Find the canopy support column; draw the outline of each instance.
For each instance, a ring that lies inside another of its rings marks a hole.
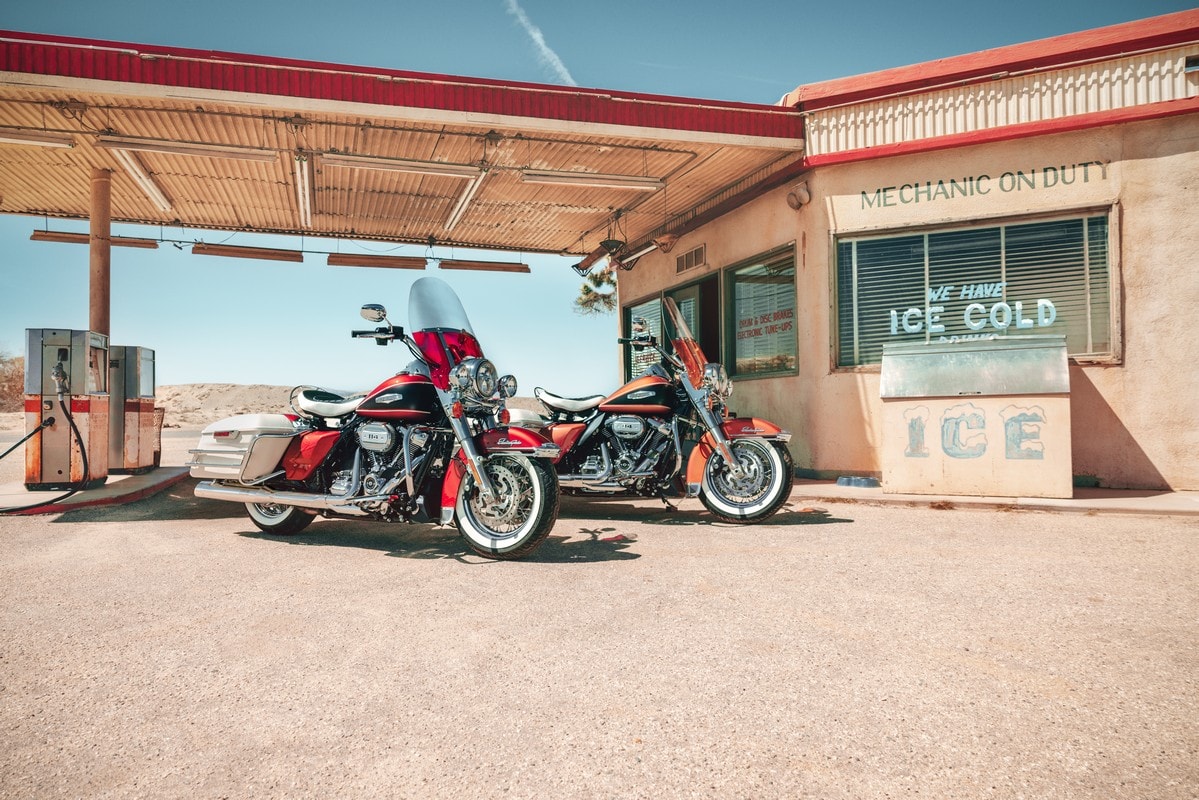
[[[90,285],[89,292],[90,330],[109,336],[110,330],[111,219],[111,171],[103,168],[93,168],[91,181],[90,246],[89,271]]]

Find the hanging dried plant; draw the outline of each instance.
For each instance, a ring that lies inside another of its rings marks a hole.
[[[616,282],[615,275],[609,267],[595,270],[587,275],[585,282],[581,287],[579,296],[575,300],[576,312],[585,315],[593,315],[613,313],[617,309]]]

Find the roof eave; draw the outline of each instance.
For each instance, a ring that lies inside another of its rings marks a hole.
[[[1174,46],[1199,40],[1199,8],[1185,11],[1003,47],[850,77],[799,86],[780,101],[780,105],[805,110],[813,110],[924,90],[956,83],[967,83],[1060,64],[1073,63]]]

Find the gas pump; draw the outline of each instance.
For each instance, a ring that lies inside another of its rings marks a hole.
[[[30,437],[26,443],[25,486],[30,491],[79,490],[102,486],[107,479],[109,449],[108,336],[92,331],[53,329],[27,329],[25,392],[25,417],[27,434],[41,429],[40,435]]]
[[[109,348],[110,377],[109,386],[109,473],[143,474],[157,466],[155,445],[158,437],[154,411],[156,386],[155,381],[155,350],[143,347],[114,345]]]

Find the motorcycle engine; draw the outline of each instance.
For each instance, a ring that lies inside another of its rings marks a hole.
[[[643,436],[647,424],[640,417],[632,416],[619,416],[608,420],[607,429],[618,438],[626,440],[633,440]]]
[[[652,461],[647,462],[647,457],[656,449],[650,446],[661,437],[657,430],[664,424],[657,420],[647,420],[636,416],[626,415],[611,418],[605,425],[606,438],[613,453],[613,465],[616,475],[621,478],[629,477],[639,468],[644,469],[652,465]]]
[[[383,484],[381,473],[390,466],[393,459],[391,454],[397,449],[398,434],[395,428],[386,422],[369,422],[359,427],[356,434],[359,445],[364,452],[363,468],[364,466],[363,487],[368,494],[375,494]]]
[[[359,427],[357,431],[358,444],[365,450],[372,452],[386,454],[392,449],[396,441],[396,431],[391,425],[383,422],[370,422]]]
[[[425,428],[410,428],[398,429],[387,422],[371,421],[359,426],[355,433],[362,457],[361,492],[368,495],[400,491],[408,462],[412,464],[414,470],[427,454],[426,447],[430,440],[430,431]],[[352,473],[348,468],[335,474],[333,493],[340,494],[349,491]],[[406,459],[404,451],[406,443],[409,451]]]

